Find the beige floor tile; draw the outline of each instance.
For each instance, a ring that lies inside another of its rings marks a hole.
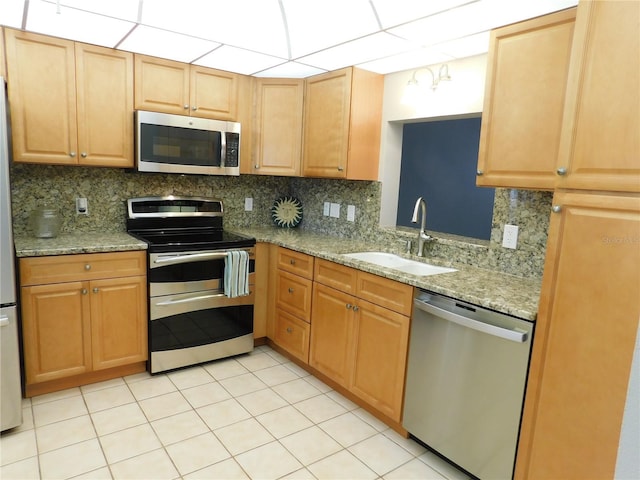
[[[236,360],[244,367],[248,370],[252,372],[258,370],[277,365],[280,363],[271,356],[261,352],[254,352],[254,353],[237,357]]]
[[[231,398],[231,395],[217,382],[213,382],[182,390],[181,389],[182,394],[192,406],[193,408],[197,408]]]
[[[22,424],[12,429],[11,432],[13,433],[30,430],[34,428],[33,412],[30,404],[27,406],[22,408]]]
[[[234,359],[230,359],[220,360],[203,365],[205,366],[202,367],[218,381],[247,373],[249,371]]]
[[[352,446],[348,450],[374,471],[381,476],[395,469],[414,458],[409,452],[382,434],[378,434]]]
[[[112,480],[112,476],[109,467],[103,467],[96,470],[93,470],[74,477],[70,480]]]
[[[163,445],[168,445],[196,436],[200,435],[209,431],[207,426],[200,418],[195,411],[192,410],[164,418],[151,422],[151,424]]]
[[[304,468],[303,468],[289,474],[287,474],[286,479],[289,480],[316,480],[316,478],[308,469]]]
[[[326,432],[344,447],[348,447],[373,436],[379,432],[373,427],[350,412],[344,414],[321,423],[318,426]]]
[[[326,393],[332,391],[333,389],[317,378],[310,375],[311,376],[304,377],[307,382],[308,382],[314,386],[323,393]]]
[[[300,378],[292,381],[274,386],[271,388],[291,404],[296,403],[321,394],[323,393],[304,379]]]
[[[177,390],[175,386],[165,375],[161,376],[155,376],[135,382],[129,383],[129,387],[136,399],[140,401],[149,398],[176,391]]]
[[[245,374],[225,379],[219,381],[222,386],[233,396],[235,397],[267,388],[265,384],[252,373]]]
[[[231,458],[184,476],[184,480],[210,480],[214,479],[235,480],[246,480],[250,479],[234,459]]]
[[[135,374],[130,375],[123,377],[124,381],[128,384],[130,384],[149,379],[154,378],[149,372],[145,371],[146,372],[142,372]]]
[[[110,409],[92,413],[91,415],[97,434],[101,436],[109,434],[135,426],[147,423],[147,419],[137,403],[131,403]]]
[[[284,407],[255,417],[274,437],[281,438],[296,432],[307,428],[313,425],[311,421],[292,406],[288,405]]]
[[[268,386],[273,386],[295,380],[301,378],[292,371],[281,365],[276,365],[255,371],[254,374],[255,375]]]
[[[249,418],[251,416],[237,400],[232,398],[230,399],[219,402],[196,409],[197,412],[209,427],[212,431],[237,422]]]
[[[166,447],[168,453],[181,475],[185,475],[222,461],[230,457],[229,453],[213,433],[210,432]]]
[[[168,373],[167,375],[174,385],[179,389],[184,389],[213,382],[214,378],[203,368],[200,366],[190,368]]]
[[[419,456],[418,459],[445,477],[450,480],[469,480],[469,476],[432,452],[428,451]]]
[[[21,432],[12,432],[4,434],[0,437],[0,465],[5,465],[26,459],[33,456],[38,455],[35,431],[32,430]]]
[[[265,347],[262,351],[270,356],[275,359],[278,363],[282,364],[286,363],[290,363],[290,360],[284,356],[270,348],[265,346]]]
[[[109,463],[115,463],[159,448],[162,446],[151,426],[147,424],[144,424],[99,437],[104,453]]]
[[[339,444],[326,433],[316,426],[298,432],[279,440],[303,465],[308,465],[342,450],[342,446]]]
[[[271,389],[265,389],[237,397],[236,398],[253,417],[288,405],[286,401]]]
[[[88,414],[83,397],[78,395],[33,405],[34,424],[37,427],[79,416]]]
[[[289,361],[290,362],[284,363],[283,362],[283,366],[290,370],[298,376],[302,378],[310,377],[311,375],[310,373],[301,367],[294,363]]]
[[[346,410],[351,411],[355,410],[359,408],[359,406],[345,397],[339,393],[335,391],[331,391],[326,393],[326,395],[337,403],[344,407]]]
[[[126,383],[122,377],[118,377],[120,378],[116,378],[100,382],[90,384],[86,385],[80,387],[82,393],[84,394],[107,388],[118,386],[126,385]]]
[[[278,442],[272,442],[248,451],[235,457],[236,460],[247,473],[249,474],[250,478],[268,480],[281,478],[288,474],[299,470],[302,466],[299,461]]]
[[[428,450],[417,442],[410,438],[405,438],[390,428],[381,433],[408,451],[415,456],[420,456]]]
[[[448,480],[430,467],[416,458],[392,471],[384,475],[384,480]]]
[[[133,480],[169,480],[179,478],[179,474],[164,449],[158,449],[111,465],[111,469],[114,479]]]
[[[5,480],[37,480],[40,478],[39,473],[39,463],[37,455],[29,458],[6,465],[0,467],[0,479]]]
[[[346,450],[341,450],[340,452],[325,458],[307,467],[316,478],[321,479],[346,480],[372,480],[378,478],[378,475],[358,459]]]
[[[42,479],[48,479],[69,478],[75,476],[106,466],[106,462],[99,443],[97,439],[91,439],[39,455]]]
[[[389,427],[381,421],[375,417],[367,411],[362,408],[355,409],[351,412],[370,425],[378,431],[381,432],[385,431],[389,429]]]
[[[225,447],[233,456],[273,441],[274,437],[254,418],[250,418],[213,431]]]
[[[36,431],[36,435],[39,453],[43,453],[97,437],[89,414],[81,416],[40,427]]]
[[[129,389],[127,385],[119,385],[88,392],[83,394],[89,412],[95,412],[111,408],[130,403],[135,402],[136,400]]]
[[[37,396],[31,398],[31,404],[36,405],[53,401],[71,397],[75,397],[81,395],[81,391],[79,387],[74,387],[72,388],[50,393]]]
[[[179,413],[191,410],[191,406],[182,395],[181,393],[177,391],[153,397],[140,401],[139,404],[149,421],[152,421]]]
[[[325,395],[320,395],[297,403],[293,405],[313,422],[317,424],[340,415],[346,413],[346,409]]]

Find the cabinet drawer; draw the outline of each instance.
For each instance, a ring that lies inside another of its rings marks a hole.
[[[357,270],[349,267],[332,262],[320,259],[315,260],[314,280],[319,283],[326,285],[349,294],[355,294],[356,286]]]
[[[282,271],[278,271],[276,286],[276,306],[281,309],[307,322],[310,322],[311,309],[312,281],[290,273]]]
[[[307,323],[277,308],[275,322],[275,342],[290,353],[306,363],[308,363],[309,349],[309,343],[310,325]]]
[[[406,284],[364,272],[358,271],[357,278],[357,291],[356,296],[372,303],[392,310],[407,316],[411,315],[413,292],[413,287]]]
[[[20,282],[22,286],[88,280],[106,278],[146,275],[146,252],[141,251],[103,253],[20,258]]]
[[[287,271],[311,280],[313,278],[314,264],[314,257],[306,254],[283,248],[278,249],[277,265],[279,269]]]

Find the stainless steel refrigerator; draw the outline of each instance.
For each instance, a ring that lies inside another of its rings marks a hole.
[[[0,233],[0,425],[2,431],[18,426],[22,423],[20,364],[18,341],[17,308],[14,260],[14,251],[11,216],[11,202],[9,176],[9,158],[6,86],[4,78],[0,77]]]

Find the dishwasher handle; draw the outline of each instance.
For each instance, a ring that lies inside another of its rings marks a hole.
[[[518,343],[524,343],[527,339],[527,332],[524,332],[496,326],[460,315],[438,307],[418,299],[414,299],[414,306],[418,309],[457,324],[464,327],[473,329],[480,332]]]

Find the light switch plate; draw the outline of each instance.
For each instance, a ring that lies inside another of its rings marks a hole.
[[[517,248],[518,226],[514,225],[505,224],[503,238],[502,246],[506,248],[515,249]]]
[[[246,197],[245,200],[244,207],[245,211],[252,211],[253,209],[253,198],[251,197]]]
[[[354,205],[348,205],[347,210],[347,221],[354,222],[355,220],[355,214],[356,210]]]
[[[340,204],[336,203],[331,203],[330,206],[330,217],[337,218],[341,217],[340,216]]]
[[[323,215],[325,216],[329,216],[330,212],[330,206],[331,206],[330,202],[324,202],[323,209]]]

